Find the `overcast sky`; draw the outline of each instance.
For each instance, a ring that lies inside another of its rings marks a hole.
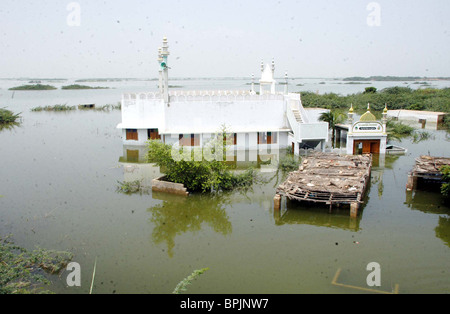
[[[290,77],[337,77],[383,75],[404,76],[450,76],[450,0],[383,0],[377,1],[355,0],[318,0],[314,1],[292,0],[160,0],[85,0],[73,1],[51,0],[0,0],[0,77],[79,78],[121,77],[153,78],[158,75],[157,52],[164,36],[168,37],[171,52],[169,63],[171,77],[240,77],[259,76],[261,60],[269,64],[274,57],[276,64],[276,76],[281,77],[287,70]]]

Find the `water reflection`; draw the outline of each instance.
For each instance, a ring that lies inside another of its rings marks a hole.
[[[434,192],[418,190],[412,191],[406,191],[406,198],[405,203],[409,208],[420,211],[425,213],[438,214],[450,214],[450,209],[448,201],[440,194],[439,189]]]
[[[304,206],[306,205],[287,200],[287,209],[284,211],[274,211],[274,220],[276,225],[281,226],[287,224],[311,225],[321,227],[334,228],[352,231],[356,232],[360,230],[360,222],[362,218],[362,214],[355,218],[351,218],[349,215],[349,210],[344,208],[342,209],[334,209],[331,214],[325,207],[309,206]]]
[[[440,238],[446,245],[450,247],[450,218],[449,216],[445,217],[441,216],[439,218],[438,225],[435,229],[436,237]]]
[[[182,197],[170,194],[153,192],[152,194],[154,199],[162,200],[164,202],[147,209],[151,216],[150,221],[154,227],[152,234],[153,243],[157,245],[166,243],[169,257],[173,257],[173,250],[175,246],[175,238],[188,232],[199,232],[205,226],[209,226],[217,233],[224,235],[232,234],[232,225],[226,212],[225,207],[229,202],[226,196],[192,195],[188,197]]]

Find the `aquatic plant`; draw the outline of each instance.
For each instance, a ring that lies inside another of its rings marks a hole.
[[[202,268],[204,269],[196,270],[190,275],[181,281],[180,281],[176,287],[173,292],[173,294],[179,294],[187,290],[187,286],[191,284],[193,284],[191,283],[210,268]]]
[[[0,108],[0,126],[17,122],[17,121],[20,117],[20,112],[19,114],[15,114],[11,111],[4,108]]]
[[[141,190],[141,181],[137,180],[135,181],[125,181],[123,182],[117,181],[119,185],[117,188],[117,191],[126,194],[130,194],[138,192]]]
[[[49,285],[50,281],[43,276],[43,271],[50,274],[59,274],[67,265],[73,257],[72,253],[62,251],[46,250],[39,248],[31,252],[14,244],[9,237],[4,238],[0,237],[0,294],[16,294],[39,293],[52,293],[42,288],[42,285]]]

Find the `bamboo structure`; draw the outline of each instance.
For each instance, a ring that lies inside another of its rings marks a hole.
[[[442,157],[434,157],[425,155],[417,158],[414,166],[412,170],[409,174],[406,186],[407,191],[412,191],[416,189],[417,185],[418,179],[423,179],[437,182],[438,183],[442,181],[442,174],[440,171],[443,165],[450,165],[450,158]]]
[[[288,176],[287,180],[278,187],[276,192],[277,196],[274,199],[274,208],[279,209],[280,202],[278,196],[284,196],[291,200],[306,202],[321,203],[325,205],[329,205],[331,210],[333,205],[347,204],[350,205],[350,216],[356,218],[358,211],[370,179],[371,172],[372,158],[371,154],[361,155],[343,155],[324,153],[317,153],[305,159],[299,167],[298,171],[291,172]]]

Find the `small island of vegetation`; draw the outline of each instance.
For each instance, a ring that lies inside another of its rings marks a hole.
[[[56,90],[57,88],[53,86],[49,85],[36,84],[34,85],[24,85],[16,87],[10,88],[9,89],[9,90],[16,91],[32,91],[51,90]]]
[[[64,86],[60,89],[65,90],[78,90],[95,89],[109,89],[109,87],[102,87],[98,86],[94,87],[90,86],[75,84],[73,84],[71,85]]]

